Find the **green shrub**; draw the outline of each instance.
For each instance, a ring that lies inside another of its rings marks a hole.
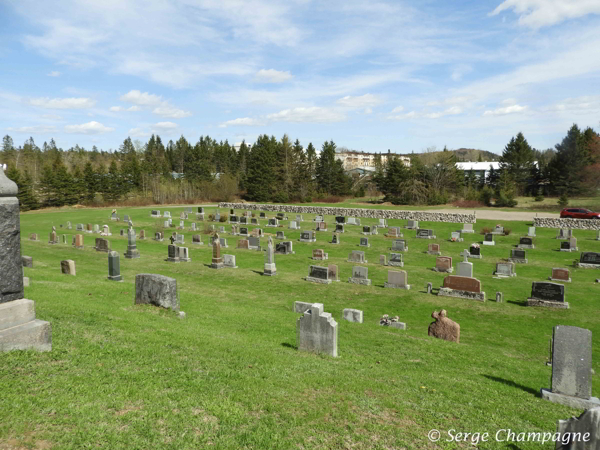
[[[564,208],[568,206],[569,200],[566,192],[563,192],[559,198],[558,203],[558,205],[562,208]]]
[[[225,215],[221,215],[219,221],[220,222],[222,223],[227,222],[227,216]]]
[[[479,196],[479,200],[487,206],[491,206],[492,204],[493,193],[492,189],[488,186],[484,186],[484,188],[480,191]]]
[[[279,192],[278,192],[274,195],[273,200],[274,203],[285,203],[289,202],[289,197],[287,193],[288,192],[281,191]]]

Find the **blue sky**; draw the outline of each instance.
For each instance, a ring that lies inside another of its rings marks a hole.
[[[158,133],[165,142],[183,135],[194,143],[202,134],[235,143],[245,140],[252,143],[263,132],[281,138],[284,134],[317,147],[330,138],[339,146],[366,151],[407,153],[437,146],[480,148],[499,153],[511,137],[521,130],[534,148],[545,149],[560,141],[572,123],[600,128],[600,0],[364,1],[166,0],[0,0],[0,134],[9,134],[19,146],[31,135],[39,146],[52,138],[64,149],[76,144],[86,147],[117,148],[127,136],[145,142],[151,133]]]

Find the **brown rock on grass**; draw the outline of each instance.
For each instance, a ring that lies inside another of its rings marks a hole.
[[[459,342],[460,334],[460,325],[448,318],[446,310],[441,310],[440,312],[434,311],[431,316],[437,321],[430,323],[428,330],[428,335],[431,336],[449,341]]]

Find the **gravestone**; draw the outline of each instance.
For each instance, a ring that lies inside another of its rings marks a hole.
[[[474,233],[473,224],[469,223],[465,223],[464,225],[463,223],[463,228],[461,231],[462,234],[468,233],[470,234]]]
[[[277,275],[275,262],[274,251],[274,247],[272,238],[269,235],[265,258],[264,270],[263,275],[268,276],[273,276]]]
[[[93,232],[97,234],[100,233],[100,228],[98,224],[94,224],[93,228]]]
[[[327,260],[328,258],[328,254],[323,251],[323,249],[313,249],[312,258],[314,260]]]
[[[237,268],[235,255],[233,255],[225,254],[224,256],[223,254],[224,266],[227,268]]]
[[[181,220],[179,224],[178,230],[179,229],[184,230],[185,228],[185,224],[183,220]]]
[[[238,239],[237,248],[240,249],[249,249],[249,241],[245,239],[240,239],[239,241]]]
[[[202,243],[201,235],[195,234],[197,235],[193,235],[192,240],[192,244],[195,245],[204,245],[203,241]]]
[[[93,225],[90,223],[89,222],[86,226],[86,228],[85,232],[90,234],[93,233]]]
[[[332,280],[329,279],[329,275],[328,268],[314,265],[310,265],[309,268],[309,273],[306,279],[307,281],[324,284],[331,284]]]
[[[518,276],[515,272],[515,262],[497,262],[496,265],[496,269],[494,275],[498,278],[506,278]]]
[[[556,238],[557,239],[561,240],[564,239],[568,239],[568,237],[572,237],[569,235],[572,235],[572,231],[568,229],[564,228],[560,228],[558,231]]]
[[[241,216],[239,219],[239,223],[241,224],[245,224],[249,223],[247,221],[247,217],[245,216]]]
[[[542,398],[574,408],[587,409],[600,406],[600,400],[592,396],[592,331],[574,326],[556,325],[553,330],[552,347],[552,367],[551,390],[541,389]]]
[[[339,236],[335,233],[332,235],[332,239],[331,244],[338,245],[340,244],[340,240]]]
[[[235,210],[234,209],[230,209],[230,215],[234,215],[235,214]]]
[[[175,242],[178,244],[184,244],[185,242],[184,243],[185,236],[182,234],[177,233],[175,232],[174,234],[175,238]]]
[[[122,229],[120,231],[120,236],[124,236],[125,235],[125,231],[126,230]]]
[[[378,226],[383,228],[388,227],[387,219],[381,219],[380,217],[379,221]]]
[[[111,248],[110,241],[107,240],[102,238],[96,238],[95,241],[95,250],[101,252],[105,252],[107,253],[111,251]]]
[[[419,221],[413,220],[408,220],[407,225],[405,228],[410,229],[418,229],[419,227]]]
[[[53,245],[59,243],[56,231],[52,231],[49,236],[49,241],[48,243]]]
[[[561,242],[560,249],[561,252],[569,252],[576,251],[578,250],[577,245],[577,239],[573,237],[571,237],[566,240],[567,241]]]
[[[388,270],[388,277],[387,281],[384,285],[385,288],[392,288],[409,290],[411,286],[407,284],[407,272],[403,270],[397,271]]]
[[[154,218],[160,218],[161,216],[160,211],[158,210],[152,210],[151,213],[151,217]]]
[[[452,257],[438,256],[436,259],[436,264],[433,270],[437,272],[439,272],[452,273],[453,271],[452,261]]]
[[[485,292],[481,292],[481,284],[479,280],[475,278],[455,275],[450,275],[444,278],[443,286],[438,290],[438,296],[446,296],[462,298],[485,302]]]
[[[220,241],[218,233],[215,233],[212,244],[213,248],[211,268],[220,269],[224,267],[223,263],[223,259],[221,256],[221,248]]]
[[[191,230],[193,231],[197,231],[197,226],[196,222],[193,222],[191,225]]]
[[[110,229],[107,225],[104,225],[102,235],[107,236],[111,236]]]
[[[391,250],[396,252],[401,251],[401,252],[408,251],[408,248],[405,240],[401,239],[402,240],[394,240],[392,245]]]
[[[277,231],[276,234],[276,239],[285,239],[285,236],[283,231]]]
[[[84,247],[84,237],[82,234],[79,234],[75,235],[75,248],[78,249],[83,249]]]
[[[251,220],[251,222],[250,223],[254,225],[258,225],[259,223],[257,218],[252,217]]]
[[[68,235],[64,234],[62,236],[62,242],[63,244],[67,244],[67,236]]]
[[[189,252],[187,247],[177,247],[177,251],[179,259],[182,262],[188,262],[192,260],[189,256]]]
[[[260,241],[261,240],[257,237],[252,236],[248,238],[249,244],[249,249],[257,250],[261,250]]]
[[[590,252],[582,252],[580,256],[580,260],[576,263],[577,267],[582,268],[591,268],[600,269],[600,253]]]
[[[325,222],[317,222],[316,225],[316,231],[327,231],[327,223]]]
[[[343,317],[346,321],[356,323],[363,323],[363,310],[345,308],[343,311]]]
[[[133,259],[140,258],[140,255],[136,245],[136,236],[135,232],[132,228],[128,230],[128,243],[127,250],[124,255],[126,259]]]
[[[370,235],[371,233],[371,227],[369,226],[363,226],[363,229],[362,234],[365,235]]]
[[[368,242],[368,238],[360,238],[359,246],[364,247],[370,247],[369,240]]]
[[[135,280],[135,296],[134,305],[144,304],[148,304],[173,310],[178,313],[180,309],[179,299],[177,293],[177,283],[176,279],[156,274],[137,274]]]
[[[299,226],[297,221],[290,221],[288,228],[291,229],[295,230],[296,229],[300,229],[300,226]]]
[[[553,281],[564,282],[571,282],[570,274],[568,269],[564,268],[552,268],[552,272],[550,278],[549,276],[549,280]]]
[[[528,236],[531,237],[536,237],[536,227],[528,227]]]
[[[600,447],[600,428],[598,424],[600,424],[600,407],[596,406],[585,411],[578,417],[573,416],[567,420],[559,420],[557,426],[558,437],[556,440],[556,450],[598,450]]]
[[[128,215],[124,215],[124,222],[129,222],[130,219]]]
[[[267,227],[278,227],[279,225],[278,219],[274,218],[270,218],[272,219],[268,219]]]
[[[303,222],[303,216],[301,215],[296,215],[296,220],[294,220],[298,223]]]
[[[262,237],[264,236],[263,231],[261,228],[256,228],[252,230],[252,236],[257,237]]]
[[[23,262],[21,256],[21,246],[20,211],[19,202],[17,198],[18,190],[17,184],[8,179],[0,165],[0,351],[23,350],[51,351],[51,326],[49,322],[39,320],[35,318],[35,302],[24,298],[24,289]],[[30,359],[23,360],[24,364]]]
[[[494,229],[495,230],[490,233],[497,235],[504,235],[504,230],[503,226],[499,225],[496,225]]]
[[[324,217],[321,215],[316,215],[315,219],[313,220],[316,222],[322,222],[324,221]]]
[[[365,259],[365,255],[364,251],[353,251],[349,254],[348,261],[348,262],[363,263],[367,263],[367,260]]]
[[[283,212],[280,212],[276,214],[277,221],[278,220],[286,220],[287,218]]]
[[[469,249],[469,253],[468,257],[471,258],[480,259],[482,258],[480,245],[476,244],[472,244]]]
[[[416,238],[425,239],[435,239],[436,237],[433,230],[429,229],[418,229],[416,234]]]
[[[371,285],[371,281],[368,277],[368,268],[360,266],[353,266],[352,271],[352,276],[348,280],[349,283],[359,284],[366,285]]]
[[[221,219],[220,213],[218,211],[215,213],[214,220],[216,222],[220,222],[220,217]]]
[[[155,232],[155,236],[154,240],[157,241],[162,242],[164,239],[164,233],[161,231],[157,231],[159,232]]]
[[[71,230],[72,229],[72,225],[70,221],[67,221],[67,227],[66,225],[67,230]]]
[[[170,225],[169,221],[167,219],[165,222],[164,220],[163,226],[164,228],[168,228]],[[121,235],[123,235],[123,230],[121,230]]]
[[[428,335],[436,338],[459,343],[460,335],[460,325],[448,318],[446,310],[441,310],[440,312],[434,311],[431,316],[436,320],[430,324],[428,330]]]
[[[530,249],[534,249],[535,247],[533,240],[531,237],[527,236],[528,237],[521,237],[519,240],[518,248]]]
[[[458,274],[459,276],[468,277],[473,277],[473,263],[471,263],[467,261],[463,261],[458,263]]]
[[[33,241],[39,241],[39,237],[38,234],[34,233],[31,233],[29,237],[30,240]]]
[[[539,306],[552,307],[562,309],[569,309],[569,303],[565,301],[565,287],[563,284],[551,282],[533,282],[532,287],[531,296],[527,300],[527,306]]]
[[[244,227],[240,227],[239,231],[239,235],[244,236],[248,236],[248,228]]]
[[[33,258],[29,256],[23,256],[25,255],[21,256],[21,259],[23,267],[32,268],[33,268]]]
[[[499,303],[503,302],[503,293],[501,292],[496,292],[496,302]]]
[[[526,257],[526,251],[522,249],[511,249],[511,255],[509,259],[509,261],[516,263],[522,263],[527,264],[528,261]]]
[[[114,251],[110,251],[108,254],[108,279],[112,281],[122,281],[122,277],[120,271],[120,257],[118,252]]]
[[[80,223],[76,225],[76,231],[82,231],[83,233],[84,229],[84,224]]]
[[[338,328],[337,323],[332,317],[330,313],[325,313],[323,304],[319,303],[313,303],[310,308],[304,312],[303,316],[297,319],[297,327],[296,342],[298,350],[327,354],[333,357],[337,357],[337,348]]]
[[[379,262],[380,265],[387,266],[387,259],[386,255],[380,255]]]
[[[396,253],[392,252],[391,254],[390,252],[390,258],[387,265],[391,266],[402,267],[404,266],[403,259],[403,254],[401,253]]]
[[[431,255],[441,255],[440,246],[439,244],[429,244],[427,253]]]
[[[314,234],[314,232],[309,230],[310,231],[302,231],[299,240],[301,242],[316,242],[316,238]]]
[[[401,232],[399,231],[399,227],[389,227],[387,233],[384,235],[387,237],[397,238],[403,236]]]
[[[340,281],[339,277],[339,273],[338,266],[333,264],[329,264],[328,267],[328,276],[329,280],[333,281],[338,282]]]
[[[171,262],[178,263],[180,262],[179,257],[178,247],[174,244],[170,244],[169,246],[168,244],[168,256],[166,260],[166,261]]]
[[[360,226],[361,224],[361,222],[359,218],[349,217],[347,223],[351,225],[355,225]]]
[[[335,232],[338,233],[344,233],[344,224],[336,224]]]
[[[288,254],[294,254],[293,248],[292,241],[283,241],[285,242],[278,243],[276,244],[275,253],[287,255]]]
[[[229,223],[238,223],[238,217],[235,215],[230,215],[229,218]]]
[[[346,220],[344,216],[336,216],[335,219],[336,223],[340,224],[344,224]]]
[[[205,214],[203,213],[205,213],[204,208],[205,207],[197,207],[197,213]]]
[[[72,260],[62,260],[60,263],[61,269],[61,273],[75,276],[76,274],[75,262]]]
[[[262,218],[266,218],[266,216],[265,212],[260,212],[259,217]]]
[[[430,282],[429,281],[426,285],[426,288],[427,294],[432,294],[433,284]]]
[[[486,233],[484,237],[483,245],[495,245],[494,236],[492,233]]]
[[[465,240],[461,237],[461,233],[459,232],[451,232],[450,242],[462,242]]]
[[[231,229],[230,234],[233,235],[238,235],[238,229],[237,225],[231,225]],[[222,233],[223,232],[219,229],[218,233]]]

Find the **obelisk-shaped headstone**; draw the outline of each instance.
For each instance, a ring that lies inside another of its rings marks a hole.
[[[264,270],[263,274],[267,276],[272,276],[277,275],[276,270],[273,241],[271,236],[269,236],[267,250],[266,250]]]
[[[220,269],[224,267],[223,260],[221,256],[221,248],[220,241],[218,233],[215,233],[213,241],[213,252],[211,268]]]

